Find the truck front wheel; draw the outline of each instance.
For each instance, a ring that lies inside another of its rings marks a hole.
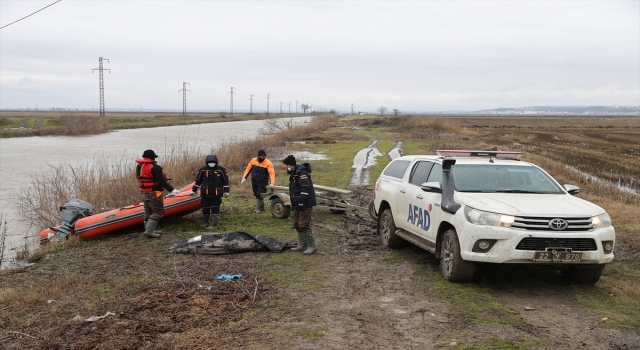
[[[442,274],[444,278],[451,282],[472,282],[474,277],[476,268],[476,263],[463,260],[460,254],[461,250],[456,231],[453,229],[448,229],[442,237],[440,257],[440,265]]]

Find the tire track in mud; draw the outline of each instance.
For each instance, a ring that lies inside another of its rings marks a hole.
[[[380,142],[378,139],[373,139],[372,143],[367,147],[357,152],[353,160],[351,181],[350,182],[350,186],[367,186],[370,182],[370,168],[377,163],[376,158],[385,154],[378,151],[378,146]],[[402,152],[403,142],[401,141],[397,141],[393,149],[386,154],[391,158],[389,159],[394,159],[402,155],[403,151]]]

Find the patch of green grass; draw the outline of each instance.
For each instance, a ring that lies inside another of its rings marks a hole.
[[[447,345],[446,349],[467,350],[526,350],[535,346],[536,347],[544,346],[546,344],[541,340],[532,336],[532,338],[523,338],[515,340],[498,338],[490,338],[478,345],[467,345],[462,343],[458,343],[454,345]]]
[[[298,329],[295,333],[296,335],[301,336],[307,338],[319,338],[325,336],[325,334],[329,329],[330,328],[326,325],[322,325],[324,326],[320,326],[311,328],[304,328]]]
[[[400,254],[398,250],[389,250],[382,257],[385,261],[398,264],[402,264],[402,263],[406,262],[406,259]]]
[[[574,284],[573,287],[576,299],[580,304],[597,311],[600,318],[600,324],[616,328],[640,328],[640,297],[634,297],[622,294],[617,295],[613,295],[597,286],[581,285]],[[602,276],[601,283],[621,283],[625,280],[617,276]],[[619,270],[626,270],[625,274],[633,275],[628,267],[618,267]],[[605,271],[613,266],[609,265]]]
[[[449,302],[449,311],[457,317],[468,320],[476,324],[486,325],[520,326],[525,324],[524,320],[520,317],[518,313],[505,307],[495,298],[490,293],[490,289],[475,284],[469,283],[464,284],[458,283],[453,283],[446,280],[439,274],[434,274],[432,281],[433,282],[436,296],[441,299]]]
[[[104,296],[108,295],[112,293],[112,290],[107,288],[99,287],[97,287],[90,290],[90,295],[97,296]]]

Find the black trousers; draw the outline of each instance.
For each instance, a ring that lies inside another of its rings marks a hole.
[[[201,197],[202,210],[203,214],[207,215],[208,214],[219,214],[220,212],[220,206],[222,202],[222,201],[221,197]]]
[[[262,181],[258,182],[252,181],[252,187],[255,198],[258,199],[262,198],[260,193],[266,193],[267,191],[266,186],[268,185],[268,181]]]

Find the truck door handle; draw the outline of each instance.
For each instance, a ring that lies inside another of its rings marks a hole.
[[[405,189],[401,189],[400,192],[402,193],[406,193],[406,190]]]
[[[417,197],[415,198],[422,199],[423,199],[423,196],[419,194],[415,196]]]

